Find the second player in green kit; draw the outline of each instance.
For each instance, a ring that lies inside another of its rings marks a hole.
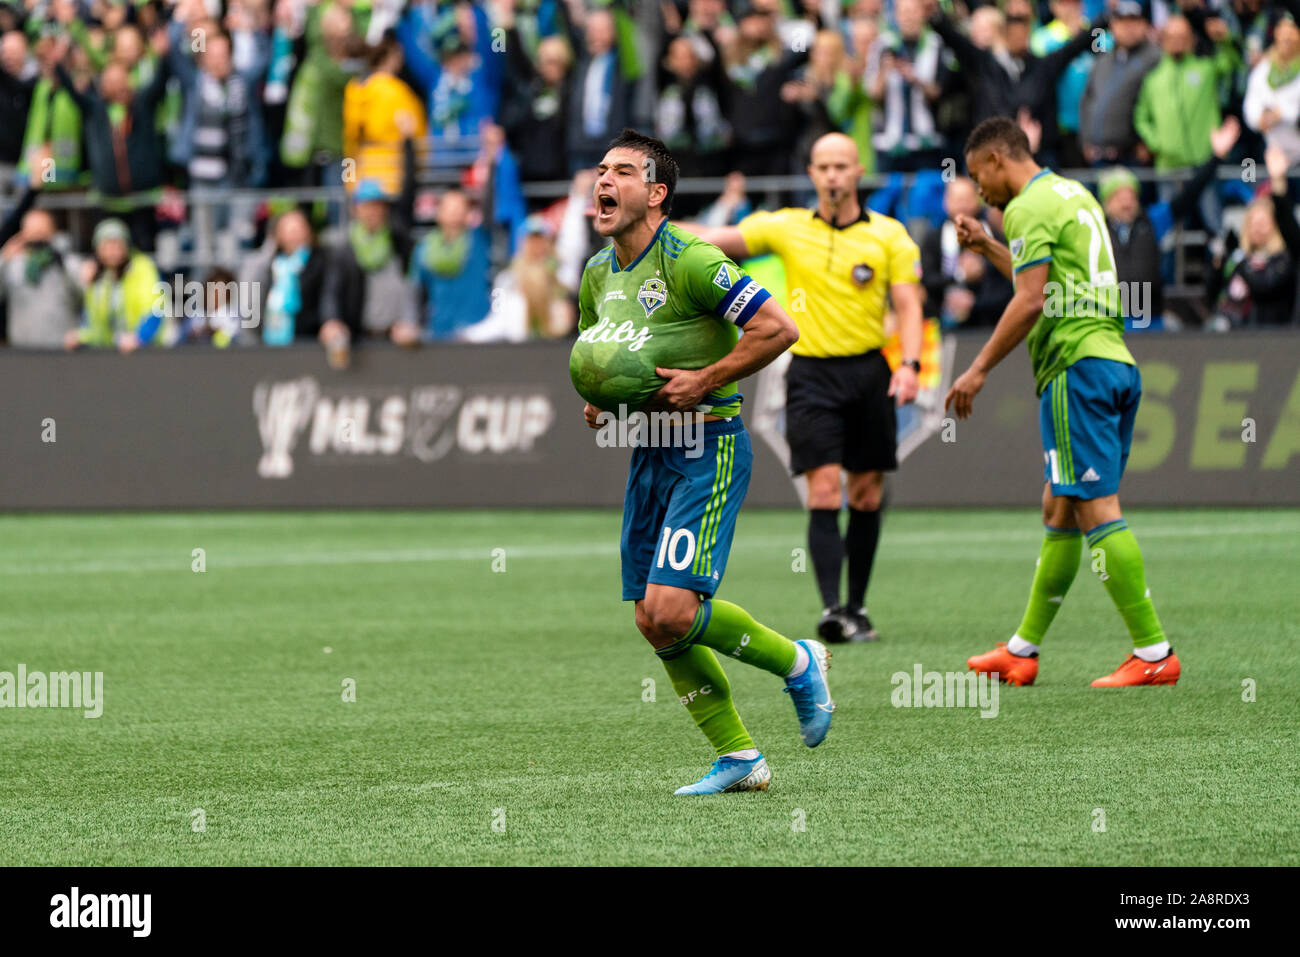
[[[960,216],[956,223],[961,243],[980,252],[1015,283],[1015,293],[986,345],[949,392],[945,403],[966,419],[989,371],[1025,339],[1039,396],[1044,468],[1043,512],[1045,535],[1027,606],[1019,627],[1007,643],[967,661],[970,667],[1017,684],[1031,684],[1037,676],[1039,648],[1078,571],[1085,540],[1092,567],[1115,604],[1129,632],[1134,651],[1116,671],[1093,682],[1094,688],[1176,683],[1181,670],[1152,604],[1141,551],[1119,508],[1118,489],[1127,460],[1141,394],[1141,378],[1123,339],[1125,301],[1103,212],[1087,187],[1035,164],[1025,135],[1014,121],[996,116],[978,125],[966,144],[966,162],[986,201],[1003,209],[1007,247],[993,241],[976,222]]]

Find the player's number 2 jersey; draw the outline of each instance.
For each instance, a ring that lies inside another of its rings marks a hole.
[[[1116,262],[1104,213],[1094,196],[1081,184],[1045,169],[1028,182],[1005,208],[1004,223],[1013,270],[1017,278],[1023,270],[1045,263],[1049,264],[1043,312],[1026,339],[1039,395],[1058,373],[1083,357],[1106,358],[1130,364],[1136,364],[1123,341],[1124,303],[1118,279]]]
[[[733,350],[741,328],[771,295],[742,271],[716,247],[664,221],[645,250],[625,268],[620,268],[611,244],[589,259],[581,281],[579,334],[570,356],[570,376],[580,396],[597,408],[618,413],[620,404],[635,412],[666,383],[655,368],[699,369],[717,361]],[[706,397],[697,409],[730,418],[740,412],[741,397],[734,382]]]

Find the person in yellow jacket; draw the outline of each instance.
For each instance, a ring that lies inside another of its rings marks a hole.
[[[95,230],[92,239],[95,255],[94,263],[87,263],[94,270],[85,292],[82,326],[67,333],[64,344],[70,349],[84,346],[113,348],[126,352],[163,339],[163,326],[167,317],[166,298],[159,296],[160,276],[154,263],[145,253],[131,250],[129,229],[121,220],[109,218],[102,221]]]
[[[397,76],[402,67],[403,56],[400,44],[392,38],[384,38],[369,56],[369,73],[365,78],[349,80],[344,92],[343,111],[343,140],[346,184],[350,193],[361,180],[377,179],[389,195],[398,195],[402,188],[404,160],[403,143],[408,138],[420,144],[427,138],[428,130],[423,104],[411,88]],[[348,160],[356,164],[348,176]]]

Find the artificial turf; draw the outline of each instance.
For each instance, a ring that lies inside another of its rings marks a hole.
[[[671,791],[703,774],[712,757],[619,597],[618,514],[612,511],[346,512],[18,516],[0,517],[0,670],[104,672],[104,713],[92,720],[73,710],[0,708],[0,864],[689,864],[1300,864],[1300,668],[1296,554],[1300,512],[1273,510],[1136,511],[1128,517],[1144,549],[1153,598],[1184,669],[1177,687],[1095,690],[1087,682],[1119,665],[1129,649],[1122,623],[1096,578],[1082,570],[1045,644],[1036,686],[1001,689],[995,719],[970,708],[894,708],[894,672],[954,671],[1010,634],[1021,614],[1042,530],[1034,511],[895,511],[887,516],[869,604],[882,641],[835,648],[830,681],[839,708],[826,743],[806,750],[778,678],[727,662],[738,709],[774,771],[768,793],[677,799]],[[743,511],[720,594],[791,637],[809,636],[820,609],[810,571],[799,571],[805,519],[797,511]],[[355,682],[355,702],[344,701],[345,678]]]

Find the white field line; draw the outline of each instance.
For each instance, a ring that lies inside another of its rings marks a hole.
[[[207,548],[205,558],[209,572],[232,568],[253,568],[491,561],[494,549],[503,548],[507,559],[609,558],[620,554],[617,540],[587,543],[514,545],[486,543],[472,547],[347,550],[329,550],[325,544],[320,551],[228,551],[218,548]],[[0,577],[17,577],[80,574],[152,573],[162,571],[190,571],[190,551],[182,550],[168,557],[153,551],[138,561],[110,554],[105,558],[48,562],[0,563]],[[1025,529],[996,531],[964,529],[950,531],[882,532],[882,545],[888,549],[925,548],[944,545],[985,549],[994,544],[1021,545],[1039,541],[1039,533]],[[1135,530],[1140,541],[1152,539],[1177,539],[1222,536],[1222,526],[1177,525],[1148,527],[1139,523]],[[789,537],[738,537],[732,549],[748,549],[805,547],[802,531]],[[1300,533],[1300,524],[1273,522],[1267,525],[1236,526],[1232,533],[1233,540],[1248,536],[1294,536]]]

